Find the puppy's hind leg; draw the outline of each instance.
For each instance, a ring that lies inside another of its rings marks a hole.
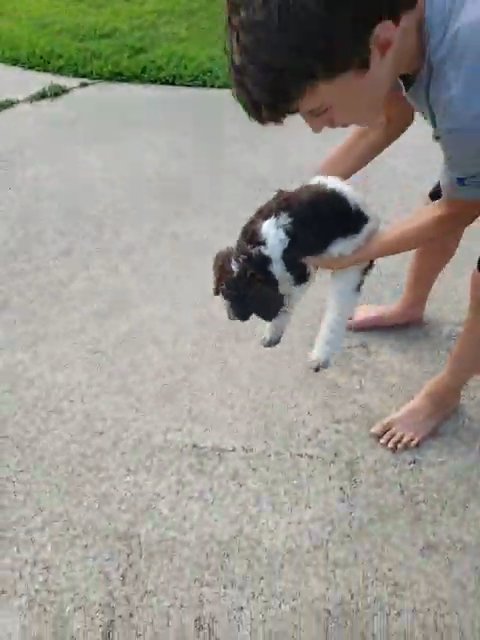
[[[310,358],[310,363],[313,370],[318,371],[329,366],[334,355],[341,351],[348,323],[357,305],[366,275],[371,270],[373,262],[365,266],[357,266],[331,273],[330,289],[327,301],[326,309]]]

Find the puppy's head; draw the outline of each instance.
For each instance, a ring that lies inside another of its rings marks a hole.
[[[221,295],[224,299],[229,319],[234,320],[247,321],[254,315],[269,323],[276,318],[285,305],[284,296],[278,291],[278,283],[269,268],[270,259],[261,252],[259,248],[246,248],[241,252],[229,247],[216,254],[213,265],[214,279],[213,292],[215,296]]]

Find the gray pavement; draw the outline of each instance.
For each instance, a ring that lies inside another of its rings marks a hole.
[[[98,85],[51,102],[19,106],[0,115],[0,365],[3,477],[3,594],[1,614],[3,637],[20,637],[20,620],[38,624],[36,637],[93,637],[148,638],[402,638],[406,628],[412,638],[480,638],[478,607],[480,592],[480,397],[478,380],[466,390],[461,411],[424,448],[395,457],[381,449],[368,435],[369,426],[409,398],[442,365],[462,324],[468,297],[468,279],[480,246],[480,226],[473,226],[433,294],[426,327],[404,331],[349,336],[343,354],[329,371],[314,375],[305,362],[322,314],[327,278],[321,277],[300,308],[281,346],[269,351],[260,348],[261,325],[228,323],[219,301],[211,296],[211,260],[217,249],[233,241],[245,218],[275,189],[302,181],[343,133],[337,131],[315,137],[296,119],[281,128],[262,128],[248,121],[227,92],[163,88]],[[423,199],[439,171],[440,154],[420,121],[397,144],[353,181],[386,222],[407,213]],[[408,255],[382,260],[366,284],[364,300],[392,301],[401,291]]]

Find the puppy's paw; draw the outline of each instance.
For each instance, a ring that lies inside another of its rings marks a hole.
[[[314,372],[318,372],[326,369],[330,367],[331,362],[330,357],[325,355],[321,356],[317,355],[313,353],[310,355],[309,362],[310,367]]]
[[[272,348],[276,346],[281,342],[282,336],[280,335],[271,335],[267,334],[262,338],[261,343],[261,345],[265,348]]]

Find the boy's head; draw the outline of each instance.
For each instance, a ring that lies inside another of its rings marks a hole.
[[[288,114],[299,113],[314,131],[353,124],[369,125],[381,115],[384,100],[399,74],[406,72],[405,65],[411,65],[418,46],[417,0],[262,0],[227,0],[227,23],[230,66],[234,93],[250,117],[261,123],[281,123]]]

